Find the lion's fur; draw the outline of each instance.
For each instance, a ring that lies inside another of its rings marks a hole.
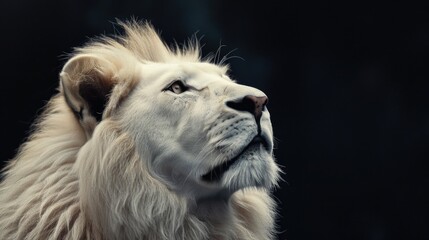
[[[198,46],[191,46],[184,50],[172,49],[165,46],[151,26],[134,23],[122,24],[126,31],[125,37],[113,39],[105,38],[78,49],[73,57],[92,56],[110,60],[107,69],[96,69],[108,73],[115,84],[103,115],[104,121],[88,123],[84,129],[77,119],[76,114],[67,104],[63,89],[52,98],[35,124],[33,132],[19,150],[17,155],[4,170],[4,179],[0,186],[0,239],[256,239],[272,239],[274,221],[274,203],[266,189],[250,188],[237,191],[224,206],[217,208],[204,218],[190,211],[189,202],[182,196],[176,194],[170,190],[160,181],[152,176],[137,151],[133,139],[119,126],[114,114],[118,107],[135,85],[136,64],[143,62],[201,61]],[[91,62],[86,62],[88,68],[101,66],[91,66]]]

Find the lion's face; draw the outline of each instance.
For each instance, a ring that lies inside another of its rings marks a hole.
[[[213,64],[205,63],[153,63],[141,65],[139,81],[132,92],[121,106],[120,116],[129,116],[121,119],[122,126],[133,138],[136,143],[137,150],[154,176],[164,182],[173,190],[183,194],[199,197],[209,197],[215,195],[229,195],[238,190],[247,187],[269,187],[276,181],[278,169],[273,159],[273,136],[269,113],[266,107],[267,97],[263,92],[257,89],[235,83],[225,73],[223,69]]]

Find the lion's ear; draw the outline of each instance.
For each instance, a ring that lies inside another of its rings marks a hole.
[[[93,128],[96,124],[97,122],[101,121],[106,103],[107,103],[109,94],[114,86],[115,82],[114,78],[116,70],[116,66],[112,63],[100,57],[92,55],[87,55],[81,54],[70,59],[65,65],[60,75],[61,83],[61,89],[67,103],[79,119],[82,125],[89,124],[94,126],[83,126]]]

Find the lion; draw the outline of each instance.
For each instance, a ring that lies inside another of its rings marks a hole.
[[[33,126],[33,131],[20,148],[15,158],[8,163],[3,172],[4,178],[0,186],[0,239],[214,239],[273,239],[275,235],[276,204],[272,197],[272,191],[278,186],[280,170],[273,156],[273,134],[266,94],[255,88],[239,84],[228,76],[229,67],[223,63],[215,63],[211,58],[201,58],[199,41],[191,41],[183,47],[166,45],[149,22],[133,21],[119,22],[124,34],[98,38],[75,50],[63,67],[59,77],[58,93],[53,96]]]

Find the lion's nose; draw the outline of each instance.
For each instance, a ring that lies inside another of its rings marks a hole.
[[[254,115],[255,119],[259,122],[259,120],[266,105],[268,101],[268,97],[264,96],[259,97],[251,95],[247,95],[241,99],[233,101],[230,101],[226,102],[226,105],[231,108],[240,111],[245,111],[249,112]]]

